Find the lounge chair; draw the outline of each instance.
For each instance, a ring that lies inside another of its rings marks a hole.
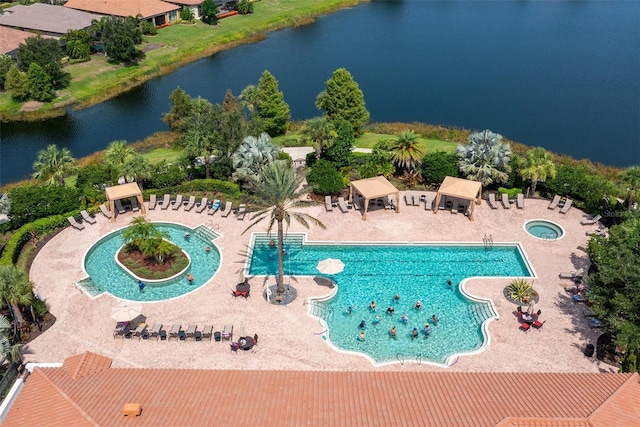
[[[595,318],[591,320],[589,324],[591,328],[600,328],[604,327],[604,326],[603,322],[599,319],[597,318]]]
[[[582,268],[575,271],[567,272],[562,272],[559,274],[559,278],[564,279],[574,279],[578,277],[580,277],[584,275],[584,268],[583,270]]]
[[[95,218],[92,217],[86,210],[82,210],[81,213],[82,217],[84,221],[90,224],[95,224],[96,222]]]
[[[220,201],[219,199],[215,199],[212,204],[211,208],[207,211],[208,215],[212,215],[214,214],[219,210],[220,206]]]
[[[585,304],[588,300],[587,297],[581,294],[576,294],[572,296],[574,303],[584,302]]]
[[[558,205],[561,199],[560,195],[555,195],[553,199],[548,206],[548,209],[554,210]]]
[[[451,214],[457,214],[458,212],[458,210],[454,208],[453,209],[453,205],[451,209]]]
[[[338,205],[341,211],[344,213],[348,212],[348,207],[344,198],[342,197],[338,197]]]
[[[566,199],[566,200],[563,206],[560,210],[560,213],[565,214],[568,212],[572,205],[572,199]]]
[[[463,204],[458,204],[458,205],[457,209],[458,213],[465,213],[466,209],[466,206]]]
[[[121,200],[120,199],[116,199],[114,203],[115,204],[115,208],[118,212],[119,214],[123,214],[127,211],[126,210],[122,204]]]
[[[212,325],[204,325],[202,332],[202,337],[205,338],[209,338],[210,342],[212,338],[212,329],[213,329]]]
[[[225,340],[231,340],[233,335],[233,325],[225,325],[222,334],[222,339]]]
[[[100,209],[102,213],[107,219],[111,219],[112,216],[111,213],[104,204],[101,204],[100,207]]]
[[[138,211],[140,210],[139,203],[138,205],[137,196],[136,198],[135,196],[130,198],[132,209],[133,212]]]
[[[586,219],[581,221],[581,225],[594,225],[603,217],[599,214],[594,216],[590,219]]]
[[[524,209],[524,195],[521,193],[517,195],[516,204],[517,208],[520,209]]]
[[[503,205],[504,209],[510,209],[510,205],[508,196],[505,192],[503,195],[502,193],[502,197],[501,201]]]
[[[606,237],[606,231],[603,229],[597,229],[599,230],[596,230],[586,231],[584,235],[592,237],[593,236]]]
[[[488,196],[488,202],[489,206],[493,209],[498,209],[498,205],[496,200],[495,197],[495,193],[490,193]]]
[[[587,310],[583,310],[583,314],[585,318],[593,318],[597,317],[597,314],[590,309],[585,309]]]
[[[413,194],[413,206],[419,206],[420,204],[421,199],[420,195]]]
[[[354,197],[352,204],[354,209],[355,210],[360,211],[361,209],[361,200],[363,200],[359,197]]]
[[[156,206],[157,202],[157,196],[154,194],[152,194],[148,203],[148,209],[150,210],[154,210]]]
[[[238,220],[243,220],[246,214],[246,204],[240,204],[239,207],[237,217]]]
[[[140,339],[144,336],[148,337],[148,333],[146,331],[147,326],[146,323],[140,323],[137,327],[133,332],[132,335],[133,337],[137,337]]]
[[[196,209],[196,213],[200,213],[205,209],[207,208],[208,204],[208,198],[204,196],[200,202],[200,203]]]
[[[190,196],[190,197],[187,203],[184,208],[185,211],[190,211],[195,205],[195,196]]]
[[[119,337],[124,338],[124,337],[128,337],[132,334],[128,325],[123,325],[125,326],[117,326],[114,331],[113,334],[113,338]]]
[[[432,206],[432,202],[429,202],[428,196],[427,198],[425,195],[425,210],[431,210]]]
[[[331,196],[325,196],[325,208],[327,212],[331,212],[333,210],[332,199],[331,201]]]
[[[174,210],[178,210],[182,205],[182,200],[183,196],[180,194],[178,195],[177,195],[175,200],[174,203],[171,204],[172,209]]]
[[[169,339],[174,338],[178,339],[178,335],[181,330],[181,325],[174,324],[171,329],[169,333]]]
[[[221,215],[223,217],[227,217],[231,214],[232,210],[232,202],[228,201],[230,202],[226,202],[224,209]]]
[[[68,216],[68,221],[72,227],[78,230],[82,230],[85,228],[83,224],[77,222],[75,218],[71,216],[69,218]]]
[[[405,191],[404,196],[405,203],[408,207],[409,206],[413,205],[413,199],[412,195],[409,191]]]
[[[164,210],[168,209],[170,204],[170,194],[165,194],[161,203],[161,209]]]
[[[186,338],[192,338],[194,341],[195,339],[195,333],[197,329],[197,325],[193,324],[190,324],[187,329],[185,335],[186,333]]]
[[[158,339],[162,328],[162,324],[155,323],[149,332],[149,337],[155,338]]]

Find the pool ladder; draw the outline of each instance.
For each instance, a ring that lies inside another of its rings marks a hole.
[[[195,235],[205,240],[213,241],[219,237],[219,234],[215,230],[219,228],[218,224],[211,224],[207,223],[206,225],[202,225],[197,227],[194,232]]]
[[[488,250],[492,248],[493,246],[493,239],[491,234],[488,236],[485,234],[483,238],[483,242],[485,250]]]

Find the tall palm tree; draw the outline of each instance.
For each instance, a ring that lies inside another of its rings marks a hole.
[[[0,268],[0,297],[3,303],[5,302],[10,305],[17,321],[19,325],[25,321],[18,306],[23,305],[27,305],[31,303],[33,296],[33,285],[24,271],[20,270],[13,265],[2,265]]]
[[[76,160],[72,156],[70,150],[66,148],[59,149],[55,144],[51,144],[46,149],[38,151],[37,158],[33,165],[34,172],[32,176],[36,179],[42,181],[46,181],[50,184],[55,184],[64,185],[64,178],[69,175],[75,172],[76,168],[75,164]]]
[[[412,130],[405,130],[397,134],[394,140],[391,141],[389,149],[391,153],[393,162],[398,166],[404,168],[410,173],[414,171],[421,162],[424,155],[424,151],[420,146],[418,141],[419,135]]]
[[[124,166],[128,159],[135,154],[135,150],[124,140],[117,140],[110,143],[105,152],[104,158],[105,162],[118,177],[124,176]]]
[[[22,344],[17,344],[11,345],[10,338],[12,330],[10,322],[5,316],[0,316],[0,355],[2,355],[4,359],[0,362],[0,366],[5,360],[12,362],[19,360],[21,358],[21,354]]]
[[[315,149],[315,155],[317,160],[321,158],[322,149],[330,147],[337,136],[337,134],[332,125],[325,117],[317,117],[307,120],[302,131],[302,134],[305,139],[311,142]]]
[[[625,170],[620,174],[619,178],[623,187],[625,188],[629,195],[628,206],[629,211],[632,209],[633,203],[636,200],[640,197],[640,167],[634,166],[635,167],[630,167]]]
[[[241,179],[252,179],[256,178],[264,166],[275,161],[280,148],[271,142],[271,138],[268,134],[263,132],[258,138],[251,136],[244,138],[243,142],[232,157],[233,165],[236,170],[235,175]]]
[[[544,182],[549,178],[555,178],[556,174],[556,169],[551,154],[542,148],[540,146],[527,151],[524,157],[518,164],[518,172],[523,179],[531,181],[531,193],[535,196],[536,187],[538,182]]]
[[[489,130],[473,133],[469,136],[467,145],[458,145],[457,152],[459,158],[458,163],[461,172],[469,179],[479,181],[485,186],[494,183],[501,183],[507,181],[510,168],[508,164],[511,156],[511,149],[509,144],[502,144],[502,135],[493,132]]]
[[[302,194],[306,193],[306,189],[298,190],[303,179],[287,161],[277,161],[267,165],[263,168],[259,177],[251,181],[252,195],[259,209],[251,218],[251,224],[244,230],[243,234],[251,228],[266,219],[268,220],[268,233],[276,224],[277,228],[278,260],[277,293],[281,294],[285,292],[284,285],[283,247],[284,241],[283,223],[289,228],[291,217],[307,229],[310,222],[324,229],[325,225],[317,219],[305,213],[293,211],[295,209],[307,206],[311,203],[301,199]]]
[[[134,152],[134,155],[130,156],[126,161],[123,167],[123,172],[125,176],[129,178],[132,177],[136,182],[141,190],[143,190],[143,180],[151,176],[152,172],[152,168],[148,161],[143,155]]]
[[[188,155],[195,157],[203,157],[205,169],[205,178],[210,180],[210,161],[214,151],[212,140],[209,134],[198,129],[191,129],[181,137],[181,141]]]

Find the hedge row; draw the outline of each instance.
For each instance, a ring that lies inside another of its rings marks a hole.
[[[67,217],[72,216],[77,216],[81,210],[77,210],[61,215],[56,215],[36,220],[19,228],[8,240],[4,248],[0,257],[0,265],[8,265],[16,263],[23,247],[32,237],[34,233],[40,236],[48,233],[58,228],[68,225]]]
[[[178,194],[194,192],[212,192],[223,193],[231,197],[236,198],[240,196],[240,188],[237,184],[232,182],[212,179],[196,179],[182,184],[171,187],[167,187],[160,190],[156,189],[146,190],[142,192],[145,199],[148,199],[151,194],[156,194],[161,197],[164,194]]]
[[[498,189],[498,193],[501,194],[507,194],[510,199],[514,199],[517,195],[522,193],[522,189],[518,188],[514,188],[508,189],[503,187],[499,187]]]

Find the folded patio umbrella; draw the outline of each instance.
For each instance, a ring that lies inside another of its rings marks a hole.
[[[321,273],[326,274],[331,274],[329,275],[340,273],[344,268],[344,263],[338,259],[329,258],[319,262],[317,266],[317,270]]]
[[[127,301],[123,301],[118,304],[112,308],[111,314],[111,318],[119,322],[128,322],[141,315],[142,309],[142,304],[135,302]]]

